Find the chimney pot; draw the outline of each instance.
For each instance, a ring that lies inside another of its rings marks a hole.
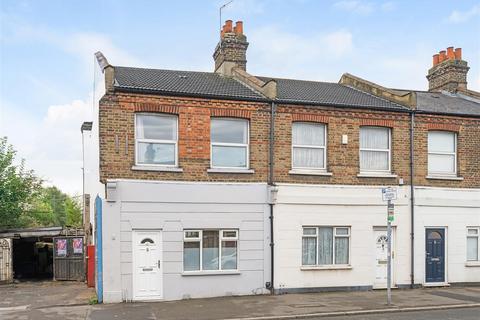
[[[443,62],[444,61],[447,59],[446,52],[447,51],[443,50],[439,52],[439,63]]]
[[[462,58],[462,49],[460,48],[456,48],[454,53],[456,61],[457,60],[461,60]]]
[[[236,24],[235,29],[235,33],[238,35],[243,35],[243,22],[241,21],[237,21]]]
[[[435,54],[434,56],[433,54],[433,66],[436,66],[439,62],[439,54]]]
[[[453,46],[449,47],[447,49],[447,56],[449,60],[454,60],[455,58],[454,50]]]
[[[225,27],[225,33],[231,33],[232,31],[233,21],[231,20],[226,20]]]

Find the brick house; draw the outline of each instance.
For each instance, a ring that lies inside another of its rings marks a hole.
[[[386,206],[381,200],[381,187],[394,186],[398,189],[393,238],[393,276],[395,287],[406,287],[480,282],[479,240],[480,226],[480,94],[467,89],[467,63],[461,59],[461,50],[451,48],[434,56],[434,65],[428,73],[430,92],[386,88],[345,73],[338,83],[330,83],[254,76],[247,72],[246,53],[248,46],[242,23],[228,20],[222,28],[221,39],[214,52],[214,72],[175,71],[112,66],[100,52],[97,56],[105,81],[105,93],[99,103],[99,179],[106,189],[102,215],[103,297],[105,302],[157,299],[170,300],[213,296],[332,290],[365,290],[386,287]]]

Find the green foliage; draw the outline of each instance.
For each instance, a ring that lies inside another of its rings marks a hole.
[[[24,169],[24,160],[21,161],[20,165],[15,165],[14,162],[16,153],[11,145],[9,145],[6,138],[0,138],[0,229],[5,228],[28,227],[42,227],[55,226],[82,227],[82,214],[81,205],[77,199],[62,192],[57,188],[53,186],[49,187],[42,187],[42,181],[34,175],[33,171],[28,171]]]
[[[22,217],[23,213],[29,208],[31,202],[41,188],[41,180],[34,175],[33,171],[25,170],[23,158],[18,166],[14,163],[16,152],[11,145],[7,143],[7,138],[4,137],[0,139],[0,228],[10,228],[23,226],[24,220]]]

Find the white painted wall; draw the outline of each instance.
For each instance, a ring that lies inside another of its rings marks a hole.
[[[108,303],[128,300],[132,300],[132,229],[161,229],[163,238],[163,291],[165,300],[233,295],[260,294],[266,293],[265,282],[270,281],[269,220],[269,207],[267,203],[267,186],[263,184],[193,183],[122,180],[116,182],[116,202],[104,202],[103,218],[104,266],[104,301]],[[226,229],[233,228],[239,230],[238,254],[239,274],[227,275],[183,275],[183,229],[214,229]]]
[[[375,277],[375,262],[374,227],[381,227],[386,226],[387,213],[386,203],[381,200],[381,187],[359,186],[313,185],[296,185],[280,184],[278,188],[277,200],[274,209],[275,265],[275,288],[280,290],[293,291],[300,289],[353,287],[372,288]],[[351,269],[339,270],[302,270],[302,226],[351,226],[351,251],[350,255]],[[393,224],[396,236],[395,257],[395,284],[406,285],[410,284],[410,226],[409,187],[398,187],[398,200],[393,201],[395,205],[395,220]]]
[[[415,193],[415,282],[425,284],[425,227],[446,227],[446,281],[449,283],[457,283],[480,282],[480,264],[467,266],[466,255],[466,237],[467,227],[476,227],[480,226],[480,189],[430,188],[432,187],[416,187]]]

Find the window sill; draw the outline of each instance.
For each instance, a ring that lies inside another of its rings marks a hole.
[[[170,167],[156,166],[152,166],[144,165],[146,166],[140,165],[135,165],[130,169],[137,171],[149,171],[168,172],[183,172],[183,169],[178,167]]]
[[[465,179],[462,177],[457,176],[453,176],[443,175],[445,176],[437,175],[427,175],[426,177],[427,179],[438,180],[448,180],[461,181]]]
[[[362,178],[395,178],[399,177],[395,174],[385,173],[371,173],[363,172],[365,173],[361,173],[357,174],[357,177]]]
[[[480,267],[480,261],[467,261],[465,264],[466,267]]]
[[[332,176],[333,174],[333,173],[322,170],[318,170],[300,169],[293,169],[289,171],[289,174],[298,175],[308,175],[327,176]]]
[[[206,276],[215,275],[217,276],[222,275],[237,275],[241,274],[240,271],[236,270],[229,270],[221,271],[216,270],[212,271],[187,271],[182,273],[182,276]]]
[[[350,265],[329,265],[327,266],[302,266],[300,269],[303,271],[326,270],[349,270],[354,268]]]
[[[252,169],[247,169],[221,168],[210,168],[206,170],[209,173],[232,173],[249,174],[253,174],[255,171]]]

